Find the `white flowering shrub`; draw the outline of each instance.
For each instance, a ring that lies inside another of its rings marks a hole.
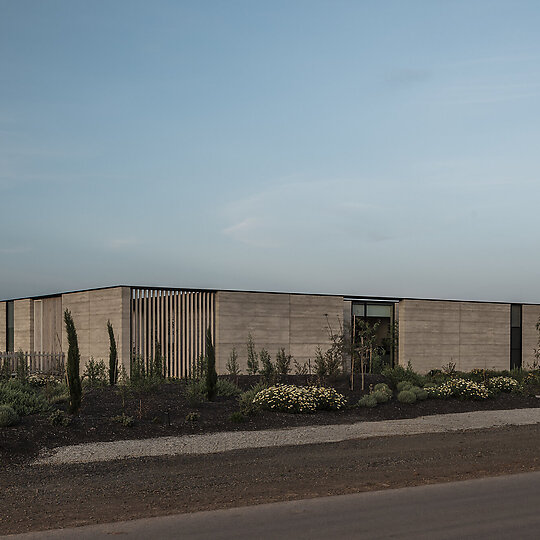
[[[40,372],[32,374],[28,377],[28,382],[32,385],[37,387],[41,387],[43,386],[61,384],[63,381],[63,377],[57,375],[45,374]]]
[[[444,383],[444,384],[437,386],[438,385],[428,386],[424,387],[424,389],[427,393],[429,398],[436,399],[446,399],[452,395],[452,389]]]
[[[488,389],[496,393],[501,392],[508,392],[517,391],[519,388],[519,384],[517,380],[513,378],[509,377],[504,377],[500,376],[491,378],[487,381],[487,385]]]
[[[345,397],[332,388],[326,388],[313,386],[301,387],[290,385],[276,385],[262,390],[257,393],[253,400],[253,405],[266,409],[294,413],[312,413],[318,410],[337,410],[341,409],[346,405],[346,401]]]
[[[455,378],[447,381],[441,385],[434,387],[428,387],[424,389],[430,398],[442,399],[453,396],[463,399],[482,400],[487,399],[490,395],[488,388],[482,384],[468,380],[459,378]]]

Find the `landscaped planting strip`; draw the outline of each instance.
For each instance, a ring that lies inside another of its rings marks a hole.
[[[223,432],[199,435],[192,435],[149,439],[91,443],[61,447],[39,457],[33,465],[48,465],[95,462],[119,459],[186,454],[205,454],[252,448],[328,443],[385,436],[410,435],[459,431],[499,427],[510,425],[527,425],[540,423],[540,408],[485,411],[426,416],[419,418],[320,426],[311,426],[274,430]]]

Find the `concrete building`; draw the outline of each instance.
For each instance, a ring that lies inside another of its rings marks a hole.
[[[63,310],[71,310],[78,335],[82,367],[90,358],[107,360],[109,350],[107,320],[111,321],[115,333],[120,361],[129,373],[131,357],[137,356],[145,360],[154,356],[158,345],[165,362],[167,374],[172,377],[189,376],[197,359],[205,353],[205,332],[210,329],[215,343],[217,371],[225,374],[227,361],[232,350],[236,350],[241,369],[245,372],[247,359],[246,343],[250,334],[258,350],[266,348],[273,357],[281,347],[300,364],[313,361],[318,347],[325,351],[331,344],[331,332],[337,335],[343,327],[348,334],[363,321],[376,322],[378,341],[384,348],[385,361],[405,365],[410,362],[415,371],[425,372],[453,363],[459,371],[477,368],[505,369],[526,366],[533,362],[539,336],[535,326],[540,316],[540,305],[443,300],[210,290],[117,286],[111,287],[0,301],[0,351],[33,351],[43,353],[67,352],[67,339],[63,321]],[[388,337],[395,328],[397,338],[391,346]]]

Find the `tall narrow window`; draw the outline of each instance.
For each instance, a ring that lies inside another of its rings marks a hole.
[[[7,352],[14,352],[14,302],[9,300],[6,304],[6,348]]]
[[[510,368],[513,369],[522,367],[522,305],[518,304],[511,304],[511,325],[510,348]]]

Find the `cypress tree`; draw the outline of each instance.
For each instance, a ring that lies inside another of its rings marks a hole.
[[[207,359],[206,380],[206,391],[208,400],[213,400],[216,394],[217,390],[217,375],[215,363],[215,349],[213,343],[210,329],[208,329],[206,335],[206,355]]]
[[[81,382],[79,373],[80,357],[77,334],[71,313],[67,308],[64,312],[64,319],[68,342],[68,353],[66,367],[66,374],[70,397],[69,400],[69,412],[73,414],[77,413],[80,407],[82,394]]]
[[[112,325],[109,319],[107,322],[107,327],[109,338],[110,343],[109,362],[109,377],[110,385],[114,385],[117,383],[118,375],[118,362],[116,342]]]

